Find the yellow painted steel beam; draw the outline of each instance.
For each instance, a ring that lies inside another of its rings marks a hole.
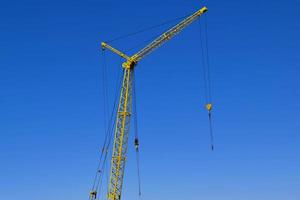
[[[197,19],[203,14],[208,11],[208,7],[203,7],[197,11],[183,20],[173,27],[167,31],[162,34],[145,47],[138,52],[132,56],[128,56],[124,53],[104,42],[102,42],[102,49],[106,48],[110,50],[120,56],[127,60],[121,65],[125,68],[131,68],[137,64],[140,60],[146,56],[172,38],[179,33],[185,28]]]
[[[116,49],[108,44],[104,42],[103,43],[102,41],[101,46],[104,51],[104,49],[108,49],[115,53],[121,57],[127,60],[128,60],[132,59],[124,53]]]
[[[140,61],[143,58],[172,38],[179,33],[185,28],[197,19],[203,14],[208,11],[208,8],[207,7],[203,7],[197,11],[183,20],[173,27],[158,37],[153,41],[134,55],[130,58],[136,62]]]
[[[117,114],[115,131],[113,149],[111,164],[110,178],[108,190],[108,200],[121,200],[121,193],[123,181],[124,171],[125,167],[127,150],[128,146],[128,140],[130,124],[130,120],[132,107],[132,82],[133,76],[132,78],[133,68],[129,69],[125,69],[123,72],[123,76],[122,87],[119,102],[118,110]]]

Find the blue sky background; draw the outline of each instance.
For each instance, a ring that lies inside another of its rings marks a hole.
[[[53,0],[49,1],[10,1],[2,0],[0,8],[0,164],[0,198],[8,200],[63,200],[67,199],[78,200],[87,199],[104,136],[103,129],[103,101],[101,81],[101,55],[99,49],[100,42],[191,13],[204,5],[208,6],[208,34],[214,102],[214,125],[216,136],[216,152],[210,152],[207,115],[204,105],[204,97],[199,30],[199,24],[195,23],[140,63],[136,69],[139,123],[139,132],[141,139],[141,160],[143,200],[189,199],[224,200],[300,200],[300,128],[299,117],[300,111],[299,26],[300,14],[298,1],[198,1],[194,0],[136,1],[90,1]],[[123,199],[137,199],[137,186],[134,153],[131,137]],[[112,101],[116,80],[121,69],[117,56],[108,53],[109,100]],[[165,27],[114,44],[123,51],[161,32]]]

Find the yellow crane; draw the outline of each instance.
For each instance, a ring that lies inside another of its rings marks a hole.
[[[132,92],[133,72],[135,67],[141,59],[162,45],[184,29],[186,27],[192,23],[208,10],[206,6],[201,8],[158,37],[145,47],[132,56],[127,55],[121,51],[104,42],[101,43],[102,48],[103,50],[108,49],[121,57],[126,60],[122,63],[123,71],[123,77],[121,91],[119,99],[114,135],[114,139],[112,155],[111,162],[110,174],[107,198],[109,200],[120,200],[121,198],[124,173],[128,144],[128,140],[130,124],[130,120],[132,112]],[[93,200],[97,198],[97,191],[91,191],[89,198]],[[209,102],[206,107],[210,113],[212,106]],[[136,148],[138,148],[139,142],[135,141]]]

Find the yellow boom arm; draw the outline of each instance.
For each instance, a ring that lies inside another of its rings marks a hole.
[[[122,65],[124,68],[123,75],[123,79],[118,107],[114,136],[114,140],[112,156],[111,162],[110,177],[108,189],[108,200],[121,200],[122,187],[127,153],[129,131],[130,125],[130,121],[132,106],[132,90],[133,74],[134,66],[144,57],[149,54],[156,49],[169,40],[194,21],[207,11],[207,7],[204,7],[199,10],[182,21],[172,28],[167,31],[161,35],[148,45],[132,56],[129,56],[106,43],[102,42],[101,46],[103,50],[108,49],[126,60]],[[92,198],[93,200],[97,198],[93,190],[92,193]]]
[[[193,22],[209,9],[206,8],[208,7],[203,7],[173,27],[158,37],[148,45],[132,56],[130,57],[120,51],[116,49],[104,42],[101,43],[103,49],[107,48],[108,49],[117,54],[123,58],[127,60],[127,61],[123,63],[123,67],[126,68],[130,68],[132,67],[143,58],[159,47],[167,41],[169,40]]]

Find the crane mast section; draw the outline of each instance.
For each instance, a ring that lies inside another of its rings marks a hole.
[[[172,28],[161,35],[152,42],[137,53],[131,57],[131,60],[135,61],[133,62],[137,62],[139,61],[144,57],[149,54],[156,49],[176,35],[193,22],[208,10],[207,7],[204,7],[199,10],[182,21]]]
[[[111,163],[111,167],[109,184],[108,191],[108,200],[121,200],[121,195],[123,180],[128,144],[128,140],[130,125],[130,121],[132,106],[132,89],[133,69],[124,69],[123,74],[123,79],[120,97],[119,102],[115,128],[113,149]]]

